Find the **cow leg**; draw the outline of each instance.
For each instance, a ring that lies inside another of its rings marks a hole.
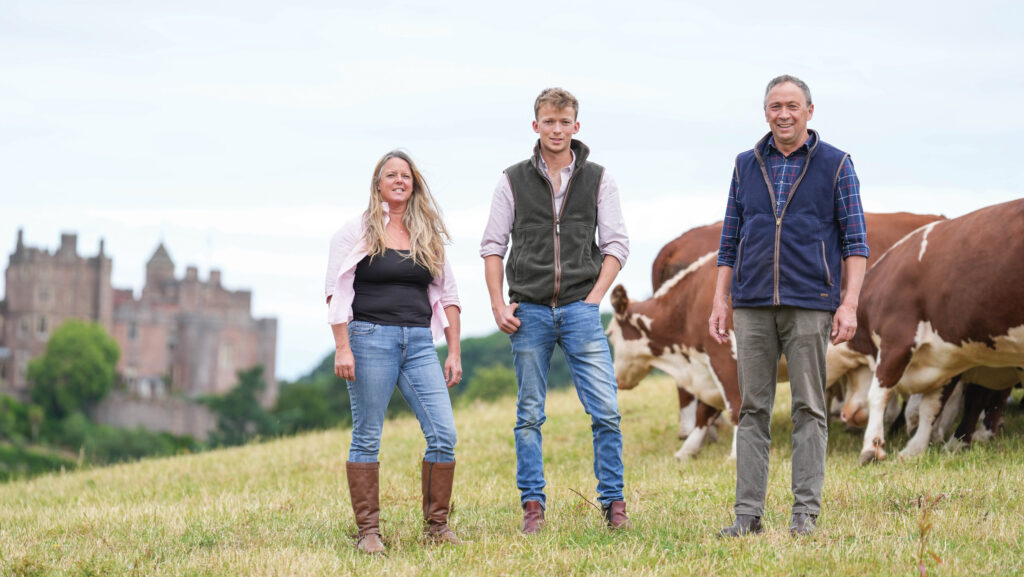
[[[892,426],[900,416],[902,409],[902,407],[900,395],[891,395],[885,409],[883,421],[887,429],[891,430]]]
[[[696,424],[697,403],[698,402],[694,396],[680,385],[677,383],[677,391],[679,403],[679,428],[678,439],[686,439],[694,428]]]
[[[1003,423],[1003,416],[1012,388],[1008,388],[1000,391],[988,391],[989,395],[989,400],[984,409],[984,417],[982,421],[983,424],[980,430],[973,431],[969,441],[973,442],[983,442],[989,440],[997,434]]]
[[[922,398],[922,394],[916,394],[910,395],[906,402],[904,412],[906,423],[906,429],[909,434],[915,432],[918,426],[920,405]]]
[[[862,450],[859,461],[862,466],[870,462],[883,460],[886,456],[884,449],[884,410],[894,387],[898,384],[903,375],[912,354],[910,347],[903,348],[885,347],[880,346],[877,363],[868,393],[868,401],[869,415]]]
[[[721,415],[721,411],[699,400],[697,404],[695,419],[698,424],[702,424],[707,426],[707,435],[705,441],[705,445],[709,442],[716,442],[718,439],[718,433],[716,423]]]
[[[868,399],[869,415],[864,437],[864,442],[859,460],[860,466],[871,462],[880,461],[886,459],[886,453],[883,448],[884,444],[884,410],[893,389],[881,387],[877,378],[873,376],[868,393]]]
[[[976,384],[969,384],[964,392],[963,417],[953,436],[947,445],[948,450],[957,450],[967,446],[972,442],[972,436],[984,407],[987,390]]]
[[[832,417],[836,417],[840,415],[843,399],[844,401],[844,389],[847,377],[843,375],[834,383],[826,388],[826,406],[828,409],[827,417],[830,423]]]
[[[674,455],[677,460],[684,460],[695,457],[699,452],[704,442],[708,427],[707,423],[702,425],[698,424],[690,433],[679,450]]]
[[[886,418],[888,435],[891,436],[895,435],[902,427],[907,427],[907,408],[910,398],[899,396],[897,403],[901,409],[891,421],[888,420],[889,409],[892,407],[893,403],[891,401],[887,406],[887,413]]]
[[[720,411],[715,410],[715,417],[711,419],[709,423],[708,434],[705,444],[718,442],[720,429],[731,429],[731,424],[727,423],[727,419],[722,418]]]
[[[963,409],[964,403],[964,385],[958,379],[954,379],[942,389],[940,404],[941,410],[935,422],[930,440],[932,444],[940,444],[944,442],[949,431]]]
[[[733,431],[733,440],[729,460],[736,460],[737,450],[736,440],[742,404],[742,398],[740,393],[737,362],[728,351],[717,350],[709,354],[710,365],[715,376],[725,404],[724,415],[729,418]],[[777,367],[772,372],[773,387],[778,372]],[[771,396],[774,398],[774,388]],[[717,437],[717,432],[711,433]],[[721,412],[715,416],[720,416]]]
[[[694,429],[687,438],[680,449],[675,453],[675,457],[680,460],[684,460],[696,456],[707,441],[709,437],[709,430],[720,411],[702,402],[697,402],[695,418],[696,425]]]
[[[926,450],[930,440],[933,426],[941,408],[942,388],[923,393],[920,407],[917,431],[900,454],[900,458],[909,458],[918,456]]]

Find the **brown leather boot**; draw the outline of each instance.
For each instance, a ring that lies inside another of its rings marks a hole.
[[[455,463],[438,463],[423,461],[421,478],[422,482],[423,512],[425,522],[424,535],[427,541],[438,543],[445,543],[455,545],[462,545],[461,541],[448,525],[448,518],[454,474]]]
[[[544,516],[544,509],[540,502],[535,500],[531,500],[523,503],[524,516],[522,532],[527,535],[538,533],[545,523]]]
[[[370,554],[378,554],[383,553],[385,549],[380,537],[379,526],[379,462],[367,463],[346,462],[346,469],[351,501],[358,532],[356,544],[358,550]]]
[[[608,527],[614,530],[627,529],[631,527],[631,522],[626,512],[626,507],[624,501],[614,501],[602,508],[603,516]]]

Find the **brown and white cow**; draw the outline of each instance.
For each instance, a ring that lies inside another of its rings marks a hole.
[[[717,249],[708,252],[660,286],[652,297],[644,301],[630,301],[624,287],[617,285],[610,296],[615,314],[608,331],[614,351],[616,378],[620,389],[632,389],[655,367],[675,378],[678,387],[688,391],[699,401],[696,411],[696,427],[676,453],[677,459],[696,455],[703,443],[710,423],[724,410],[734,425],[738,420],[739,394],[734,353],[730,346],[717,343],[707,333],[707,321],[711,312],[715,280]],[[870,248],[873,254],[881,254],[906,233],[943,217],[905,213],[866,214]],[[849,370],[855,370],[860,366],[844,357],[830,360],[829,374],[841,375]]]
[[[870,269],[865,278],[858,314],[858,334],[840,351],[847,361],[869,367],[872,375],[867,396],[868,419],[860,461],[864,463],[885,458],[882,413],[893,390],[908,394],[923,393],[918,430],[900,456],[914,456],[926,449],[944,385],[955,376],[977,366],[1016,367],[1024,364],[1024,266],[1024,199],[984,208],[953,220],[934,222],[913,232],[884,254]]]
[[[666,282],[704,255],[718,249],[721,235],[722,221],[688,230],[665,245],[656,256],[652,265],[652,288],[655,292]],[[701,403],[685,387],[677,386],[679,409],[679,439],[686,439],[696,426],[698,407],[703,417],[712,410]],[[638,384],[639,379],[631,384]],[[620,382],[620,388],[633,388],[623,387]]]
[[[705,320],[710,316],[716,272],[717,249],[706,254],[660,287],[653,297],[644,301],[629,301],[625,288],[620,285],[614,287],[611,298],[614,314],[607,330],[614,350],[616,378],[620,389],[632,388],[655,367],[673,377],[679,387],[688,391],[704,405],[698,405],[696,425],[676,455],[677,459],[695,455],[702,445],[710,422],[722,411],[727,411],[733,424],[737,423],[740,402],[735,360],[730,345],[717,343],[708,333]]]

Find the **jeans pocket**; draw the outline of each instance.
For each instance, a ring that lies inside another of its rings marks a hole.
[[[367,335],[371,334],[376,330],[377,326],[376,324],[364,321],[354,321],[349,322],[348,329],[350,336],[357,335]]]

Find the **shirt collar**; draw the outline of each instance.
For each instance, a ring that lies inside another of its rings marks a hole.
[[[796,149],[794,152],[802,152],[806,153],[809,152],[816,142],[817,137],[816,132],[812,130],[808,130],[809,136],[805,143]],[[774,135],[770,135],[768,140],[767,145],[771,151],[782,154],[775,145],[774,139]]]
[[[572,160],[567,166],[562,169],[562,173],[567,170],[571,172],[575,169],[576,155],[574,151],[570,149],[570,152],[572,156]],[[547,172],[548,166],[541,153],[539,156],[539,165],[542,171]]]

